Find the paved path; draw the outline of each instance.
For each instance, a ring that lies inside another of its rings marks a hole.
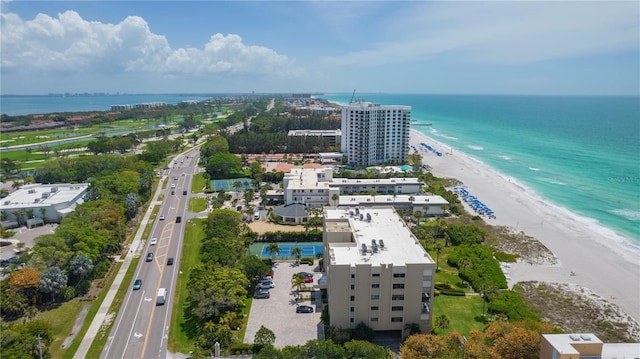
[[[98,334],[103,324],[108,324],[105,320],[114,298],[132,261],[135,256],[139,256],[143,246],[139,245],[142,243],[142,236],[155,206],[162,203],[157,199],[162,192],[163,183],[168,178],[164,175],[160,180],[152,201],[141,221],[140,225],[128,252],[110,288],[84,337],[73,358],[76,359],[85,359],[94,339]],[[109,317],[108,322],[113,318]]]

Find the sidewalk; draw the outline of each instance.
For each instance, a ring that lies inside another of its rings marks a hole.
[[[164,175],[160,180],[153,197],[151,203],[142,219],[137,232],[130,246],[130,249],[125,258],[110,288],[84,337],[83,338],[73,358],[76,359],[85,359],[92,343],[104,323],[113,300],[134,257],[138,256],[143,247],[140,245],[142,242],[142,236],[149,221],[151,215],[155,206],[161,203],[157,200],[162,190],[163,183],[168,178]]]

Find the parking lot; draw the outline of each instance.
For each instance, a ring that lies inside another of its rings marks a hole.
[[[289,345],[304,345],[308,340],[322,338],[320,316],[322,309],[321,295],[319,290],[312,292],[314,297],[313,301],[300,302],[301,305],[311,305],[314,309],[314,313],[296,313],[295,290],[292,286],[292,277],[295,272],[314,272],[314,281],[315,285],[323,273],[315,272],[313,267],[305,264],[296,266],[293,262],[277,262],[274,267],[274,276],[273,280],[275,288],[270,289],[270,299],[254,299],[245,335],[244,342],[252,344],[255,335],[259,328],[263,325],[275,333],[276,338],[274,346],[280,348]],[[305,296],[309,296],[309,292],[301,292]]]

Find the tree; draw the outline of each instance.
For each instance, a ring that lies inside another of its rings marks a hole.
[[[300,295],[300,291],[301,287],[305,284],[305,279],[304,275],[300,274],[294,274],[292,278],[292,288],[296,288],[296,293],[299,298]]]
[[[42,219],[44,224],[48,223],[46,221],[46,208],[42,207],[43,208],[39,208],[39,213],[40,211],[41,217]]]
[[[449,319],[446,315],[443,314],[435,318],[435,322],[436,328],[444,329],[448,328],[450,324],[450,320]]]
[[[189,297],[192,302],[191,313],[203,320],[209,320],[220,315],[223,311],[233,309],[237,306],[243,304],[247,294],[247,288],[249,283],[246,277],[239,269],[217,266],[209,266],[199,262],[192,270],[188,285],[189,291]]]
[[[299,263],[301,258],[302,252],[302,248],[298,247],[295,247],[291,250],[291,254],[296,258],[297,263]]]
[[[331,197],[334,206],[337,206],[338,202],[340,196],[337,194],[333,194]],[[395,194],[394,195],[395,197]]]
[[[272,345],[275,341],[276,337],[274,332],[264,326],[261,326],[254,336],[254,344],[262,346],[268,345]]]
[[[242,169],[242,162],[238,157],[230,153],[216,153],[209,157],[207,161],[206,170],[212,178],[210,179],[221,179],[242,177],[244,173]]]
[[[512,358],[535,359],[539,358],[541,335],[536,329],[528,329],[523,327],[523,323],[498,322],[491,322],[485,330],[485,340],[493,345],[489,350],[493,358]]]
[[[373,341],[374,337],[374,332],[372,328],[368,326],[363,322],[359,322],[353,330],[352,333],[352,338],[356,340],[360,340]]]
[[[400,357],[403,359],[422,359],[429,358],[448,359],[459,358],[460,355],[458,350],[450,351],[449,345],[444,337],[428,334],[417,334],[407,338],[400,348]]]
[[[92,260],[84,254],[79,254],[72,258],[69,263],[70,269],[71,274],[81,279],[85,279],[90,274],[94,267]]]
[[[386,348],[372,343],[368,341],[362,340],[352,340],[343,344],[346,354],[345,358],[354,359],[366,358],[369,359],[390,359],[394,357],[393,352]]]
[[[257,283],[265,273],[268,273],[271,269],[271,267],[255,255],[251,255],[249,256],[244,256],[238,261],[237,266],[245,275],[249,281],[253,284]]]
[[[309,340],[304,346],[304,358],[325,359],[343,358],[345,355],[344,349],[340,345],[336,344],[330,340]]]
[[[442,244],[438,242],[435,244],[436,258],[436,271],[440,270],[439,269],[439,255],[443,248]]]
[[[50,293],[52,297],[53,301],[55,301],[57,296],[62,290],[66,285],[68,279],[67,275],[64,271],[57,267],[49,267],[42,275],[39,288],[40,292],[45,293]]]
[[[42,275],[39,270],[33,267],[26,267],[20,270],[12,272],[8,277],[8,287],[11,289],[20,291],[35,304],[36,296],[38,288],[39,287]]]
[[[279,254],[281,250],[278,244],[274,242],[275,243],[270,243],[267,248],[268,253],[269,252],[273,262],[275,259]]]

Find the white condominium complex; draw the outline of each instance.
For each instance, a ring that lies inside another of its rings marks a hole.
[[[432,298],[434,285],[435,263],[392,207],[369,208],[352,207],[350,208],[325,208],[323,238],[326,285],[329,309],[330,325],[345,328],[354,328],[360,321],[377,331],[400,331],[405,335],[404,329],[406,324],[418,324],[423,333],[428,333],[431,329]]]
[[[342,108],[341,128],[342,136],[341,152],[346,155],[348,164],[355,166],[368,166],[386,163],[398,164],[407,162],[409,140],[411,107],[398,105],[384,106],[368,102],[354,102]]]

